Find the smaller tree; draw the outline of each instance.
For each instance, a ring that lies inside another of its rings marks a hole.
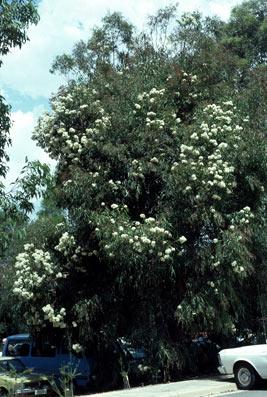
[[[229,22],[226,24],[225,35],[222,41],[225,47],[229,49],[250,65],[254,66],[258,64],[262,64],[266,62],[267,56],[267,5],[265,0],[249,0],[233,8]]]
[[[27,30],[31,24],[37,24],[39,18],[34,0],[0,0],[0,67],[2,63],[1,57],[7,54],[12,47],[21,47],[28,39],[27,34]],[[41,177],[43,167],[40,165],[28,163],[29,168],[35,168],[36,174],[32,176],[32,180],[28,177],[19,183],[22,189],[17,191],[15,195],[11,193],[7,193],[2,183],[0,181],[0,259],[8,245],[9,240],[16,226],[16,222],[20,224],[27,211],[32,210],[32,205],[29,200],[31,196],[32,198],[37,192],[34,185],[37,181],[37,174]],[[11,127],[10,112],[10,108],[5,102],[4,98],[0,95],[0,178],[5,178],[8,169],[7,165],[9,158],[6,152],[6,147],[11,144],[9,133]]]
[[[37,12],[35,0],[1,0],[0,5],[0,29],[1,33],[0,40],[0,55],[6,55],[12,47],[21,47],[28,39],[27,34],[27,30],[31,24],[37,24],[39,20],[38,12]],[[0,67],[2,62],[0,58]]]

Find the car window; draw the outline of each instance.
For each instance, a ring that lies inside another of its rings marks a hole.
[[[13,340],[8,342],[6,353],[7,356],[28,356],[30,347],[30,342],[17,340]]]
[[[10,370],[14,370],[18,373],[19,372],[23,372],[25,370],[25,366],[24,365],[19,359],[14,359],[16,360],[11,360],[7,362],[8,366],[9,371]]]
[[[0,363],[0,373],[4,373],[11,370],[18,372],[21,372],[25,370],[25,366],[24,365],[20,360],[16,359],[12,360],[1,360]]]
[[[54,357],[56,354],[56,346],[48,341],[48,340],[39,338],[41,339],[36,340],[33,344],[31,355],[35,357]]]
[[[8,371],[8,366],[6,361],[1,361],[0,364],[0,373],[4,373]]]

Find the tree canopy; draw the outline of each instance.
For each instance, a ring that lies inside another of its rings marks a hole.
[[[251,1],[246,1],[239,5],[233,8],[229,22],[226,27],[226,35],[223,41],[224,45],[241,58],[253,66],[259,64],[266,64],[267,54],[267,6],[265,0],[249,0]]]

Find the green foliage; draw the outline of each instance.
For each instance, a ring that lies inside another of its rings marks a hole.
[[[0,45],[0,54],[5,55],[9,52],[10,48],[18,46],[19,48],[28,40],[27,35],[27,30],[30,24],[38,24],[39,18],[35,5],[35,1],[29,0],[0,0],[0,28],[1,32]],[[0,67],[2,62],[0,59]]]
[[[65,54],[61,56],[57,56],[50,70],[53,73],[60,73],[65,75],[70,79],[73,77],[85,77],[86,79],[94,76],[96,69],[102,66],[105,69],[107,62],[115,66],[115,64],[124,63],[129,55],[130,50],[133,43],[133,26],[124,19],[121,15],[122,14],[114,12],[116,13],[106,15],[103,19],[103,26],[100,28],[94,28],[92,36],[87,42],[81,41],[75,45],[71,56]]]
[[[1,177],[6,175],[7,169],[7,163],[9,159],[8,156],[5,151],[5,147],[11,143],[10,138],[8,133],[10,128],[9,107],[4,101],[4,97],[0,96],[0,132],[1,130],[0,139],[0,175]],[[0,189],[0,193],[2,189],[2,187],[1,186]]]
[[[35,185],[39,176],[39,182],[44,176],[45,168],[40,164],[29,164],[26,166],[33,171],[32,177],[28,176],[21,181],[16,181],[20,186],[21,190],[18,189],[14,195],[6,192],[4,186],[0,181],[0,256],[1,260],[8,247],[10,241],[18,224],[25,222],[25,215],[27,211],[31,211],[33,207],[29,199],[38,195],[38,189]],[[20,46],[28,40],[26,32],[31,23],[36,24],[39,19],[34,1],[28,0],[0,0],[0,55],[6,55],[12,47]],[[11,144],[9,133],[11,127],[10,114],[10,107],[6,105],[2,96],[0,96],[0,178],[5,177],[8,169],[7,164],[9,159],[5,147]],[[3,61],[0,58],[0,67]]]
[[[27,162],[21,173],[21,177],[16,180],[11,191],[9,192],[2,190],[0,198],[1,202],[0,213],[0,255],[3,259],[5,253],[7,256],[7,250],[12,240],[13,236],[20,236],[22,232],[22,227],[26,222],[28,218],[28,213],[32,211],[34,207],[33,204],[32,199],[40,197],[44,188],[50,183],[50,171],[48,165],[43,165],[38,161],[34,161],[32,162]]]
[[[49,381],[55,393],[60,397],[73,397],[74,393],[74,384],[73,384],[75,377],[80,375],[80,374],[77,370],[77,368],[73,368],[73,366],[71,360],[71,355],[70,357],[70,363],[61,367],[59,371],[60,375],[58,379],[56,379],[50,378]]]
[[[222,43],[233,52],[252,66],[265,63],[267,55],[267,8],[265,0],[251,0],[249,1],[245,1],[241,4],[233,8],[228,24],[226,26],[225,36]]]

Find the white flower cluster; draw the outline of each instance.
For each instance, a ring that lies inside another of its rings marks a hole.
[[[233,217],[232,221],[234,224],[229,227],[231,228],[229,229],[234,230],[236,226],[242,227],[240,226],[246,225],[250,223],[250,219],[254,217],[254,215],[251,211],[250,207],[248,206],[246,206],[238,212],[233,215]]]
[[[208,281],[207,284],[210,285],[211,288],[215,288],[215,283],[212,281]]]
[[[33,244],[28,244],[24,246],[25,251],[17,255],[15,264],[16,274],[16,280],[14,284],[13,292],[24,300],[28,301],[33,300],[38,296],[38,290],[47,283],[47,282],[53,275],[55,270],[51,260],[50,254],[40,249],[35,249]]]
[[[195,16],[195,13],[188,13],[190,12],[183,14],[180,21],[179,22],[180,25],[186,27],[191,26],[189,25],[198,26],[199,24]]]
[[[81,248],[83,247],[77,245],[75,238],[67,232],[63,233],[59,240],[59,244],[55,246],[55,249],[63,254],[67,260],[67,263],[72,264],[75,262],[78,263],[82,255],[83,257],[89,253],[85,250]],[[75,268],[77,272],[78,271],[85,273],[83,272],[87,271],[81,266],[77,266],[77,264]],[[68,276],[64,273],[59,272],[56,277],[61,279],[61,277],[65,278]]]
[[[114,182],[111,178],[108,183],[109,183],[109,185],[112,189],[114,191],[120,190],[119,189],[121,185],[121,181],[119,180],[118,180]]]
[[[244,267],[240,265],[238,265],[237,261],[233,261],[231,264],[232,267],[234,272],[242,276],[246,276],[246,271]]]
[[[66,323],[64,322],[64,318],[66,315],[66,309],[62,307],[56,315],[54,308],[49,304],[45,305],[47,306],[42,307],[42,311],[44,312],[44,319],[49,321],[53,326],[55,328],[66,328]]]
[[[151,98],[152,97],[163,96],[165,92],[165,89],[161,89],[159,90],[155,88],[153,88],[147,93],[148,92],[143,92],[143,93],[138,95],[138,101],[142,101],[146,98],[150,100]]]
[[[46,112],[39,119],[33,134],[33,139],[37,140],[38,144],[49,153],[50,157],[61,161],[65,165],[73,165],[78,164],[83,153],[87,151],[89,147],[97,144],[96,140],[107,127],[110,123],[110,118],[101,106],[99,100],[94,100],[94,93],[89,91],[84,87],[79,86],[74,89],[72,94],[64,94],[52,97],[51,108],[52,106],[52,113]],[[58,121],[59,115],[61,122]],[[80,122],[83,118],[83,123]]]
[[[72,347],[73,350],[77,353],[81,352],[83,349],[83,348],[80,344],[76,343],[78,344],[73,344]]]
[[[67,257],[76,245],[76,242],[74,236],[70,235],[68,232],[64,232],[60,238],[58,245],[54,246],[57,251],[62,252]]]
[[[171,165],[171,170],[175,175],[180,174],[184,176],[182,185],[184,194],[194,194],[195,200],[200,200],[205,201],[211,198],[216,201],[221,200],[222,196],[231,194],[233,189],[236,185],[234,178],[234,168],[229,161],[228,150],[229,145],[235,145],[239,139],[240,131],[235,124],[232,110],[224,109],[220,106],[214,105],[208,105],[204,110],[204,117],[207,119],[201,123],[198,130],[193,132],[188,138],[188,142],[181,145],[179,159]],[[232,103],[226,102],[223,107],[232,107]]]
[[[220,266],[220,261],[217,261],[213,263],[212,266],[214,269],[218,268],[219,264]]]
[[[140,214],[140,218],[143,222],[137,221],[131,222],[129,219],[121,218],[117,221],[108,214],[110,213],[106,212],[101,216],[101,222],[98,223],[97,231],[101,236],[104,232],[107,242],[103,247],[108,257],[112,258],[116,256],[119,251],[118,247],[132,253],[152,256],[154,258],[158,258],[162,262],[170,260],[173,253],[176,250],[171,243],[172,237],[170,231],[161,226],[159,222],[154,217],[146,217],[145,214]],[[116,203],[110,206],[117,211],[122,210],[124,206],[120,208]],[[182,235],[179,240],[180,246],[188,240]]]
[[[66,313],[65,309],[62,307],[57,315],[50,304],[48,304],[42,308],[40,306],[40,301],[47,301],[47,299],[51,299],[51,294],[53,295],[57,286],[57,280],[60,278],[65,278],[66,274],[61,272],[58,266],[52,262],[52,259],[49,252],[45,252],[44,250],[35,248],[33,244],[26,244],[24,247],[24,251],[17,256],[15,265],[16,273],[16,279],[13,290],[14,294],[23,301],[27,302],[29,310],[25,312],[24,316],[28,325],[34,327],[38,330],[46,326],[46,320],[52,323],[54,327],[66,328],[66,325],[63,320]]]
[[[34,307],[32,307],[32,312],[30,313],[26,312],[24,313],[24,317],[26,321],[27,325],[32,326],[33,326],[38,329],[42,328],[44,326],[44,322],[39,313],[39,312],[34,309]]]
[[[140,178],[142,181],[145,178],[143,172],[143,168],[139,161],[136,159],[135,159],[131,161],[132,170],[129,174],[129,176],[133,176],[135,178]]]
[[[184,79],[181,81],[185,81],[186,80],[194,83],[195,82],[198,80],[197,75],[193,75],[189,73],[189,74],[184,71],[185,70],[180,70],[181,76]],[[173,77],[173,75],[169,75],[167,78],[167,81],[170,81]]]
[[[166,126],[166,121],[161,118],[163,117],[157,118],[157,114],[155,111],[154,103],[155,105],[158,101],[165,93],[165,89],[159,89],[153,88],[148,92],[144,92],[138,95],[137,99],[137,103],[135,103],[135,109],[133,112],[135,115],[138,110],[143,111],[147,106],[150,108],[146,113],[145,123],[146,127],[153,127],[153,129],[163,130]],[[175,123],[180,123],[181,119],[177,115],[172,113],[169,118]],[[177,133],[175,124],[172,128],[175,133]],[[192,76],[192,82],[196,81],[195,80],[196,76]],[[152,112],[151,106],[154,110]]]
[[[135,113],[143,108],[145,104],[148,104],[149,106],[153,106],[153,104],[158,102],[158,98],[163,96],[165,92],[165,88],[161,89],[152,88],[149,92],[144,92],[139,94],[137,98],[137,103],[135,103],[135,110],[133,111],[134,115]],[[147,112],[147,117],[146,121],[147,125],[151,123],[150,117],[151,118],[155,119],[156,115],[157,114],[152,111]],[[156,124],[160,121],[158,120],[154,120],[152,124]],[[159,125],[161,125],[160,122]]]

